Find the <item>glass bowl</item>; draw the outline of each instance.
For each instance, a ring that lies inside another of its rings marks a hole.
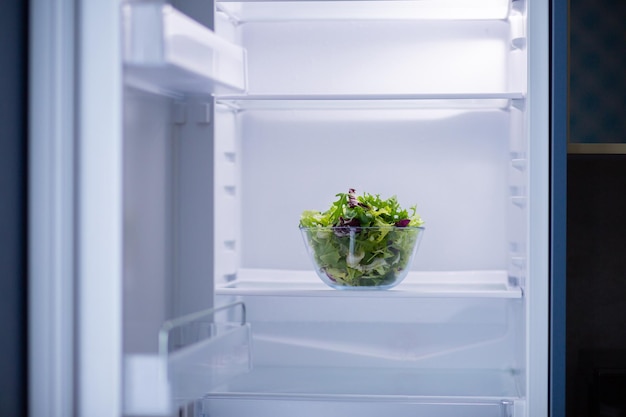
[[[304,242],[319,278],[331,288],[346,290],[379,290],[392,288],[397,285],[406,277],[424,231],[425,227],[400,227],[396,226],[370,227],[336,226],[338,227],[300,227]]]

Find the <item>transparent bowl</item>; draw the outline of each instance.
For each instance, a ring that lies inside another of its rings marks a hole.
[[[331,288],[346,290],[380,290],[392,288],[397,285],[406,277],[424,232],[424,227],[399,227],[395,226],[379,227],[362,227],[341,226],[337,227],[300,227],[304,242],[319,278]]]

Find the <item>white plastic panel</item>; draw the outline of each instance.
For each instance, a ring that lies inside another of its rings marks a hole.
[[[202,409],[216,416],[251,413],[256,416],[283,415],[287,410],[294,415],[309,415],[310,408],[334,416],[340,409],[348,415],[394,410],[403,415],[470,416],[509,415],[509,407],[519,396],[513,351],[522,342],[517,338],[515,308],[522,301],[518,299],[426,298],[419,299],[367,296],[319,298],[318,296],[243,295],[253,332],[253,358],[255,366],[252,372],[233,379],[226,385],[216,388],[205,398]]]
[[[519,364],[515,356],[516,347],[522,343],[518,329],[520,292],[512,289],[508,293],[468,292],[461,296],[462,285],[457,286],[457,293],[450,296],[444,291],[427,294],[419,294],[419,284],[387,291],[355,292],[319,289],[311,283],[294,282],[280,290],[250,280],[239,285],[237,281],[227,288],[217,290],[218,303],[229,302],[236,298],[246,303],[248,315],[253,331],[255,366],[286,367],[332,367],[358,369],[364,368],[389,369],[445,369],[449,370],[506,369],[514,370]],[[504,279],[504,271],[476,275],[486,281]],[[452,273],[451,281],[461,281],[464,277]],[[439,274],[440,279],[445,280],[444,274]],[[483,281],[483,288],[489,286]]]
[[[168,360],[168,374],[172,397],[175,403],[186,403],[202,397],[213,388],[228,382],[237,375],[247,373],[251,367],[249,325],[230,325],[225,327],[222,334],[214,338],[209,339],[176,352],[171,355]]]
[[[125,81],[131,85],[151,91],[167,94],[230,92],[240,92],[245,90],[246,81],[245,70],[245,50],[215,35],[212,31],[168,5],[157,3],[132,3],[124,5],[124,45]]]
[[[358,369],[340,368],[316,368],[310,367],[292,368],[258,367],[254,371],[233,380],[228,389],[234,394],[238,392],[247,394],[258,393],[299,397],[320,394],[329,398],[371,397],[370,398],[399,397],[403,399],[407,397],[442,397],[449,401],[450,397],[459,397],[472,402],[468,397],[483,398],[516,398],[517,388],[510,373],[504,371],[486,370],[461,371],[455,370],[397,370],[369,368]],[[222,390],[215,390],[211,396],[218,397]]]
[[[317,297],[241,296],[247,305],[253,330],[255,366],[306,366],[355,367],[436,369],[515,369],[514,348],[521,341],[516,334],[512,306],[521,301],[515,299],[405,298],[330,297],[323,300]]]
[[[501,110],[381,110],[291,111],[253,111],[240,113],[242,150],[241,223],[241,268],[310,269],[311,265],[298,229],[300,215],[304,209],[326,210],[338,192],[346,192],[348,188],[388,196],[397,195],[401,204],[407,206],[417,204],[418,211],[426,221],[426,231],[413,265],[413,270],[464,270],[507,269],[506,210],[509,199],[508,172],[510,165],[508,145],[509,113]]]
[[[75,111],[76,123],[74,141],[75,185],[74,216],[76,245],[73,276],[75,283],[73,314],[74,334],[73,350],[74,364],[73,414],[82,417],[118,417],[122,406],[121,390],[122,378],[123,260],[123,173],[121,41],[120,37],[121,27],[118,2],[96,2],[81,0],[70,5],[76,12],[78,47],[75,51],[76,91]],[[49,48],[46,53],[55,53]]]
[[[529,175],[528,185],[529,193],[527,242],[528,272],[526,291],[527,298],[526,323],[527,327],[526,362],[528,368],[525,373],[528,404],[527,415],[541,417],[549,415],[549,365],[550,269],[550,154],[551,150],[550,129],[550,13],[550,2],[546,0],[528,0],[528,41],[529,99],[525,122],[529,129],[526,133],[528,141]]]
[[[173,219],[175,232],[173,237],[175,253],[174,266],[174,307],[173,316],[179,316],[208,308],[212,305],[211,293],[213,286],[214,254],[214,230],[213,223],[215,206],[213,189],[215,180],[213,167],[211,163],[214,157],[213,134],[213,122],[207,115],[211,116],[212,98],[190,98],[178,104],[176,124],[173,128],[174,157],[173,182],[174,191],[173,195],[174,213]]]
[[[217,9],[236,22],[243,23],[253,21],[281,21],[324,20],[383,20],[387,19],[398,20],[422,20],[437,19],[464,20],[479,19],[483,20],[492,19],[505,19],[509,13],[509,0],[476,0],[469,2],[465,0],[438,0],[404,1],[387,0],[383,2],[365,1],[232,1],[226,0],[217,2]]]
[[[510,37],[511,47],[509,62],[509,77],[511,90],[516,91],[527,92],[528,88],[527,49],[528,38],[526,20],[524,14],[518,14],[509,19],[511,31]]]
[[[124,359],[124,415],[131,416],[139,416],[143,415],[158,416],[167,416],[173,407],[167,379],[167,364],[162,358],[155,354],[128,354]]]
[[[306,21],[244,24],[240,28],[243,46],[247,49],[248,77],[248,93],[253,94],[361,94],[458,93],[511,92],[509,76],[510,28],[507,20],[481,21],[402,21]]]
[[[514,338],[504,322],[499,323],[392,323],[355,323],[324,321],[316,322],[270,322],[256,323],[254,338],[256,364],[283,367],[305,366],[310,367],[325,366],[359,368],[365,367],[409,369],[453,369],[502,368],[513,369],[512,353],[514,346]]]
[[[238,149],[238,127],[236,114],[224,105],[215,104],[214,151],[213,166],[215,178],[214,192],[215,212],[213,221],[214,227],[214,272],[216,285],[220,285],[235,274],[238,266],[240,245],[239,235],[240,195],[240,155]]]
[[[217,101],[232,109],[241,110],[291,110],[372,109],[396,109],[400,110],[413,109],[451,109],[455,110],[464,109],[508,109],[513,100],[523,101],[523,94],[514,92],[508,93],[486,93],[443,93],[421,94],[372,94],[350,95],[262,95],[230,96],[222,95],[218,97]]]
[[[164,322],[159,332],[153,336],[158,342],[158,354],[129,354],[125,358],[124,399],[124,415],[135,416],[171,416],[178,408],[194,402],[213,389],[250,370],[251,365],[250,327],[246,322],[246,309],[243,303],[238,302],[196,312]],[[237,307],[241,309],[239,322],[235,321]]]
[[[168,356],[152,355],[127,355],[125,359],[125,387],[124,414],[130,416],[171,416],[177,407],[201,398],[208,392],[238,375],[248,372],[251,368],[249,325],[223,325],[219,335],[180,350]]]
[[[508,407],[499,400],[462,399],[457,401],[439,398],[421,401],[409,399],[401,402],[383,401],[367,398],[353,399],[339,402],[334,398],[319,398],[304,400],[283,399],[277,402],[274,398],[266,398],[251,396],[251,398],[215,399],[210,398],[204,401],[203,408],[213,417],[251,416],[258,417],[275,417],[280,415],[304,417],[343,417],[348,416],[377,417],[390,415],[396,417],[434,416],[441,417],[492,417],[513,416],[505,413]]]
[[[75,312],[78,305],[76,276],[77,260],[76,253],[77,217],[76,191],[78,187],[75,176],[78,151],[75,135],[79,118],[76,113],[78,93],[76,79],[78,45],[74,36],[78,25],[76,2],[69,0],[36,0],[29,3],[28,46],[29,67],[28,80],[28,173],[24,179],[28,184],[28,238],[28,285],[28,328],[22,332],[28,332],[28,368],[20,377],[27,379],[28,389],[27,405],[30,415],[44,417],[76,415],[77,342]],[[2,408],[8,410],[7,405],[9,389],[3,387]],[[102,347],[107,354],[111,353],[104,343]],[[105,124],[112,120],[104,114]],[[5,196],[2,204],[8,204]]]
[[[510,201],[507,216],[509,248],[509,275],[512,281],[525,288],[526,280],[527,254],[528,200],[528,180],[527,139],[524,108],[526,102],[517,102],[517,106],[511,107],[511,132],[510,136],[511,158],[511,164],[509,170]]]
[[[126,88],[124,92],[123,191],[124,240],[123,249],[124,272],[123,313],[124,353],[154,353],[157,349],[155,335],[164,321],[172,316],[173,289],[172,285],[174,244],[174,232],[172,223],[174,194],[171,180],[173,172],[172,101],[167,98]]]
[[[321,415],[335,417],[356,415],[370,417],[389,415],[405,417],[424,416],[451,417],[494,417],[511,416],[512,406],[517,395],[514,379],[510,373],[495,370],[455,371],[430,370],[426,371],[377,369],[313,368],[285,368],[263,367],[233,381],[228,387],[210,394],[203,402],[203,409],[213,416],[252,415],[260,417],[284,415],[312,417]]]

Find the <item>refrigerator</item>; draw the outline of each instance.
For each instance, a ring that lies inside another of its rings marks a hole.
[[[457,0],[147,1],[77,2],[58,0],[31,6],[30,284],[30,413],[34,415],[240,417],[334,416],[533,417],[564,415],[564,188],[567,5],[546,0]],[[350,189],[393,197],[406,207],[416,204],[426,229],[406,280],[390,290],[337,291],[317,278],[297,226],[303,210],[326,210],[335,196]]]

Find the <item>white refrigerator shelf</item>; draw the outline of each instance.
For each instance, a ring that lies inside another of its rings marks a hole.
[[[505,19],[516,9],[510,6],[511,0],[425,0],[417,1],[395,0],[375,1],[367,0],[363,1],[327,0],[317,1],[313,0],[301,1],[295,1],[221,0],[216,3],[217,10],[236,23],[288,21],[321,20],[469,20]]]
[[[522,288],[508,284],[508,272],[499,270],[479,271],[456,271],[410,272],[405,280],[396,287],[388,290],[357,291],[343,290],[335,290],[323,284],[313,271],[301,271],[254,269],[240,269],[237,273],[237,279],[215,289],[216,295],[249,296],[323,297],[389,298],[444,297],[505,298],[522,298]]]
[[[257,367],[252,372],[233,379],[229,384],[212,391],[204,398],[203,409],[213,416],[244,415],[272,416],[280,409],[291,409],[291,415],[306,416],[321,415],[330,416],[349,415],[372,416],[388,415],[411,416],[417,415],[458,416],[491,416],[514,415],[514,408],[523,402],[517,387],[515,373],[509,370],[486,370],[354,368],[294,367]],[[246,414],[253,409],[255,414]]]
[[[382,400],[431,400],[435,399],[452,401],[465,400],[487,400],[518,399],[519,395],[515,378],[515,372],[511,370],[457,369],[366,368],[330,367],[264,367],[258,366],[250,372],[232,379],[228,384],[211,391],[210,395],[214,397],[279,397],[341,399],[347,400],[351,399],[376,398]]]
[[[156,93],[168,95],[227,93],[243,92],[246,88],[246,57],[245,50],[221,38],[204,26],[168,5],[156,3],[133,3],[123,6],[124,38],[124,80],[127,85]]]
[[[318,109],[325,110],[333,109],[337,110],[346,109],[433,109],[490,109],[507,108],[511,105],[517,105],[526,98],[522,92],[494,92],[492,93],[443,93],[403,94],[355,94],[281,95],[222,95],[216,97],[216,102],[236,110],[293,110],[297,109],[310,110]]]

